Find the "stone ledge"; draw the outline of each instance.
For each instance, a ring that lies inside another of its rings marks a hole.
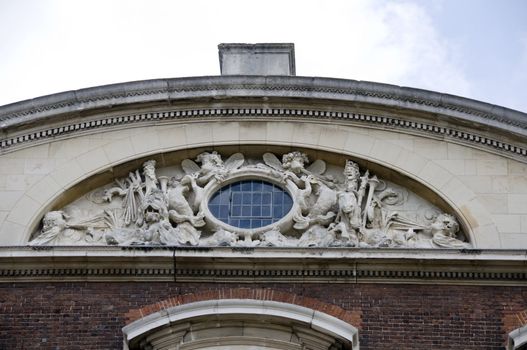
[[[228,282],[319,283],[323,282],[342,283],[395,283],[440,284],[527,285],[527,252],[518,250],[469,250],[379,249],[240,248],[124,247],[49,247],[36,249],[28,247],[2,247],[0,251],[0,282],[71,281],[133,281]]]

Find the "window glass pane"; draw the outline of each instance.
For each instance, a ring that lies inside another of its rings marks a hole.
[[[216,218],[233,226],[243,228],[256,228],[269,225],[278,221],[289,212],[292,207],[293,203],[292,199],[288,193],[278,186],[259,180],[242,181],[225,186],[213,195],[209,202],[209,208],[211,212]]]

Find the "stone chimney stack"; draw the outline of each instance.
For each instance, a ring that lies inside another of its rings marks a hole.
[[[296,75],[295,70],[295,64],[294,43],[267,43],[251,44],[229,43],[218,44],[221,75],[285,75],[292,76]]]

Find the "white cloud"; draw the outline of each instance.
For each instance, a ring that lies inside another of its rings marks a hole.
[[[13,22],[23,22],[25,30],[11,32],[13,36],[22,35],[22,39],[0,43],[0,52],[8,52],[0,61],[0,104],[60,91],[117,82],[152,78],[220,74],[216,46],[219,42],[295,42],[298,75],[326,76],[375,81],[423,88],[464,95],[470,94],[470,87],[459,64],[455,61],[455,49],[442,39],[424,8],[412,2],[402,1],[359,0],[351,1],[249,1],[236,0],[224,1],[201,0],[180,2],[172,1],[106,0],[80,1],[52,0],[46,2],[16,1],[22,7],[10,6],[7,13],[0,14],[0,20],[11,17]],[[27,31],[33,21],[37,25]]]

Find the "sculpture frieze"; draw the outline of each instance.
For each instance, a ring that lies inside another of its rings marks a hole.
[[[281,247],[339,247],[470,248],[455,217],[441,211],[417,195],[398,185],[390,183],[365,170],[361,171],[358,164],[348,159],[342,167],[327,164],[321,158],[311,162],[305,153],[293,151],[279,157],[272,153],[264,153],[260,159],[246,159],[242,153],[236,153],[225,159],[217,152],[203,152],[194,159],[183,159],[178,170],[157,169],[155,160],[150,160],[124,178],[94,191],[63,208],[44,215],[41,227],[29,244],[34,245],[139,245]],[[218,211],[235,218],[228,223],[209,208],[209,199],[224,186],[231,184],[232,192],[224,192]],[[287,210],[283,200],[287,196],[293,202],[286,215],[276,213]],[[246,179],[265,181],[253,184]],[[428,215],[421,215],[424,209]]]

